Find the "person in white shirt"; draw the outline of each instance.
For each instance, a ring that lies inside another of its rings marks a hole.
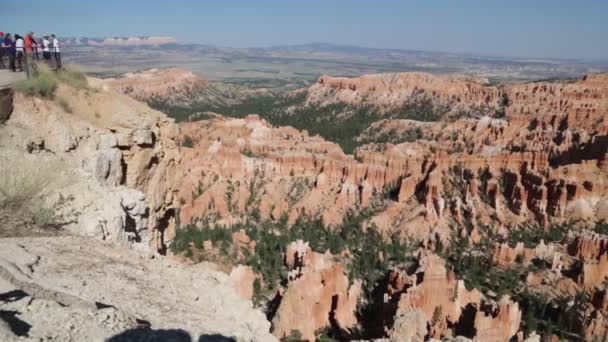
[[[44,38],[43,39],[42,43],[43,47],[43,58],[45,62],[49,65],[50,68],[51,64],[51,59],[50,44],[49,37],[50,36],[46,35],[42,37]]]
[[[52,43],[52,49],[55,61],[56,67],[60,70],[62,66],[61,63],[61,59],[59,42],[54,33],[51,35]]]
[[[15,37],[15,48],[16,54],[17,66],[22,73],[23,69],[23,63],[25,51],[24,49],[25,45],[25,41],[24,40],[20,35],[16,34]]]

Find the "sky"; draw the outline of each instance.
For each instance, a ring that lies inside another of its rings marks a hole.
[[[503,56],[574,58],[608,60],[608,0],[383,0],[226,0],[218,1],[196,0],[109,0],[99,1],[77,0],[0,0],[0,31],[24,32],[30,30],[40,33],[55,33],[62,36],[112,37],[162,35],[173,36],[184,42],[236,47],[252,47],[301,44],[321,42],[369,47],[435,51]]]

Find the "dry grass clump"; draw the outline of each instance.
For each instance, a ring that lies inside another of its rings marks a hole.
[[[38,70],[35,76],[19,82],[14,85],[15,90],[29,96],[38,96],[48,98],[52,97],[58,85],[57,77],[54,72],[48,67],[44,65],[38,65]]]
[[[53,70],[44,64],[37,64],[37,70],[34,76],[28,79],[19,82],[14,85],[15,90],[29,96],[39,96],[45,98],[53,98],[55,91],[60,83],[65,84],[77,89],[88,89],[88,85],[86,77],[77,67],[69,66],[60,70]]]
[[[60,82],[68,85],[74,88],[79,89],[88,89],[88,83],[86,77],[78,67],[73,65],[70,65],[56,72],[56,75],[59,81]]]
[[[13,216],[17,216],[21,219],[35,224],[41,226],[53,226],[57,218],[54,208],[48,204],[47,198],[56,182],[57,168],[53,163],[48,163],[40,161],[29,160],[25,156],[7,155],[0,155],[0,211],[10,212]]]

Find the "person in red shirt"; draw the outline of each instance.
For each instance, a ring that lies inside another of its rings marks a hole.
[[[35,38],[34,34],[35,33],[31,32],[31,38],[33,45],[33,59],[36,61],[40,60],[39,59],[40,43],[39,39]]]
[[[35,71],[36,67],[33,61],[34,61],[33,53],[35,48],[37,47],[37,43],[33,37],[33,32],[29,32],[25,37],[25,67],[28,77],[30,76],[30,73]]]

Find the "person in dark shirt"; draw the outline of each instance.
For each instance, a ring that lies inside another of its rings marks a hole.
[[[8,55],[9,59],[9,70],[13,72],[16,72],[16,64],[15,66],[16,53],[15,42],[13,41],[10,33],[7,33],[4,38],[3,43],[3,48],[5,49],[5,53]]]
[[[5,69],[4,56],[5,58],[5,49],[3,46],[4,36],[4,32],[0,32],[0,69]]]

